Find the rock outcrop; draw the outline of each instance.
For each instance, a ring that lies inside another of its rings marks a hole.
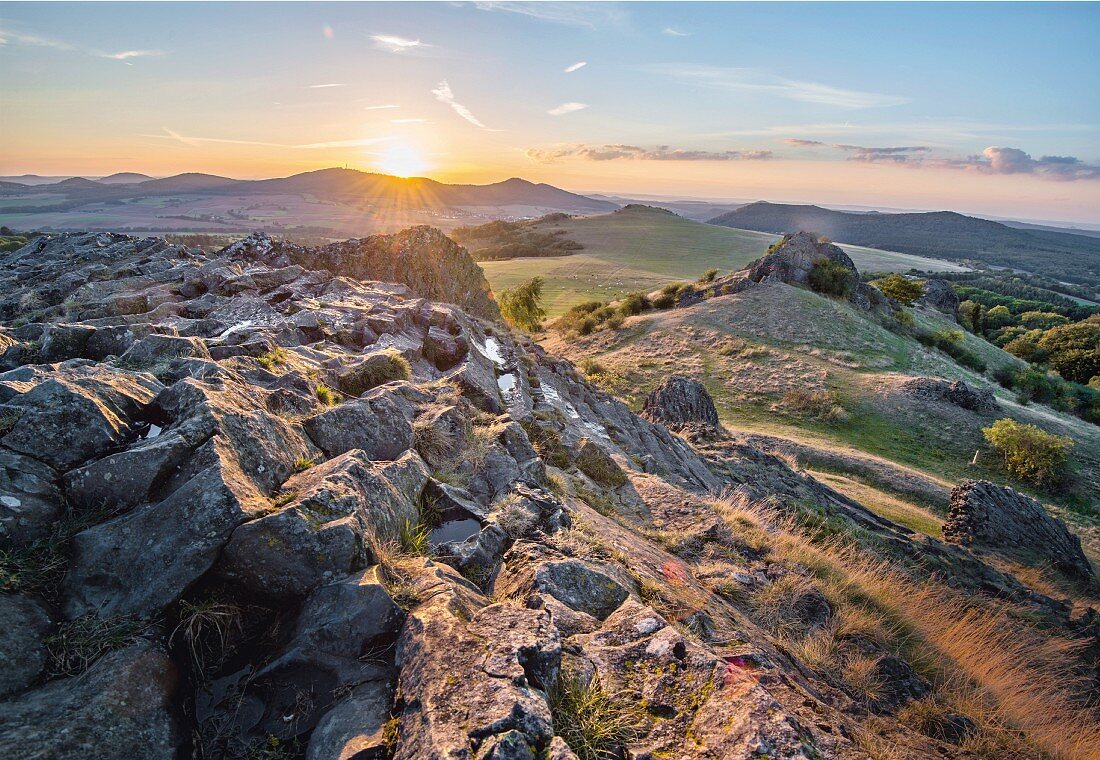
[[[850,257],[839,247],[809,232],[802,231],[797,233],[787,234],[777,243],[772,246],[767,254],[750,265],[748,269],[750,279],[755,282],[766,280],[775,280],[792,284],[808,284],[811,271],[816,263],[824,259],[842,266],[851,272],[854,280],[857,274],[856,268]]]
[[[473,316],[499,318],[499,311],[490,296],[490,289],[482,271],[463,249],[438,230],[427,226],[418,226],[390,235],[379,235],[311,248],[275,241],[266,235],[257,233],[232,245],[226,253],[265,262],[276,267],[295,265],[309,269],[326,270],[338,276],[408,285],[412,292],[421,297],[457,304]]]
[[[928,687],[909,665],[869,637],[844,639],[842,652],[872,664],[882,695],[858,705],[850,687],[798,660],[744,600],[772,588],[797,590],[787,622],[808,634],[826,631],[839,614],[802,564],[769,554],[728,511],[739,500],[837,531],[847,525],[924,571],[926,563],[964,589],[977,588],[1030,604],[1056,623],[1069,617],[1064,605],[1036,594],[958,547],[925,541],[756,447],[728,438],[702,385],[673,377],[646,401],[646,418],[584,381],[574,366],[500,324],[478,268],[437,230],[418,229],[310,250],[254,236],[216,252],[111,234],[45,236],[0,257],[0,538],[4,567],[0,623],[0,749],[10,757],[168,758],[188,754],[222,760],[259,757],[532,759],[575,760],[577,712],[589,703],[622,717],[599,751],[606,757],[865,758],[858,741],[869,708],[887,721]],[[895,721],[890,730],[912,757],[949,756],[954,750]]]
[[[1052,564],[1067,576],[1084,582],[1095,582],[1096,576],[1081,547],[1080,539],[1068,531],[1064,523],[1053,517],[1035,500],[1010,488],[998,486],[986,480],[967,480],[952,490],[950,509],[942,530],[945,540],[995,553],[1002,553],[1031,563]]]
[[[955,319],[961,301],[949,283],[941,279],[929,278],[924,281],[921,295],[915,303],[935,309]]]
[[[925,377],[915,377],[902,383],[899,387],[900,392],[908,396],[922,400],[947,403],[976,412],[991,412],[999,410],[999,406],[992,391],[988,389],[972,388],[962,381],[949,381],[937,378]]]
[[[657,388],[649,394],[643,405],[642,416],[652,421],[663,423],[670,427],[686,425],[700,425],[706,427],[716,428],[720,425],[717,412],[712,399],[704,386],[696,380],[677,376],[670,376]]]

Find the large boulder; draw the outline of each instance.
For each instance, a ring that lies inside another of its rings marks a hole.
[[[23,367],[0,375],[0,382],[6,381],[9,389],[25,389],[0,406],[0,416],[12,417],[15,421],[0,440],[8,448],[40,460],[58,470],[64,471],[122,444],[136,436],[136,426],[142,413],[163,387],[150,375],[130,372],[105,365],[92,365],[80,361],[58,365],[46,373],[27,373]]]
[[[937,310],[955,319],[960,302],[959,297],[949,283],[941,279],[929,278],[924,281],[921,296],[917,299],[917,303]]]
[[[992,390],[972,387],[961,381],[949,381],[937,378],[925,377],[915,377],[904,382],[900,387],[901,392],[908,396],[922,400],[947,403],[976,412],[989,412],[998,410],[999,407]]]
[[[857,279],[857,270],[851,259],[842,249],[809,232],[802,231],[797,233],[784,235],[781,241],[770,248],[767,254],[749,266],[749,278],[755,282],[770,280],[803,285],[808,283],[810,273],[816,263],[823,259],[838,263],[850,270],[853,276],[853,284]]]
[[[21,690],[30,684],[38,677],[45,665],[47,657],[45,638],[51,626],[50,616],[44,605],[28,596],[13,594],[0,594],[0,697]]]
[[[319,585],[369,564],[375,559],[372,547],[396,541],[404,524],[418,521],[417,498],[428,478],[426,467],[414,452],[388,465],[373,463],[362,450],[353,450],[291,478],[282,487],[291,500],[278,510],[236,528],[219,561],[218,574],[264,598],[285,599],[302,598]]]
[[[174,758],[181,742],[175,725],[173,699],[177,678],[176,668],[166,654],[149,642],[139,641],[126,648],[106,655],[81,675],[54,681],[0,705],[0,755],[11,758],[81,758],[87,760],[116,760],[120,758]]]
[[[51,526],[64,510],[64,503],[56,471],[35,459],[0,448],[0,545],[23,544],[44,538],[50,533]]]
[[[303,427],[312,440],[330,457],[337,456],[353,449],[361,449],[371,460],[395,460],[413,446],[413,435],[411,420],[414,414],[413,405],[401,395],[384,387],[375,389],[358,399],[354,399],[322,412],[303,421]]]
[[[660,422],[672,427],[683,425],[699,425],[717,428],[719,424],[717,412],[712,399],[703,384],[693,379],[677,376],[670,376],[645,399],[642,416],[654,422]]]
[[[491,296],[491,291],[482,271],[465,250],[437,229],[419,225],[391,235],[377,235],[316,248],[309,248],[273,241],[265,235],[255,235],[232,244],[222,254],[255,258],[270,263],[294,263],[309,269],[324,269],[341,276],[405,284],[419,296],[460,305],[471,314],[492,319],[499,318],[499,311]]]
[[[1092,567],[1082,550],[1080,538],[1069,531],[1064,522],[1053,517],[1035,500],[1010,488],[1000,486],[984,480],[966,480],[952,490],[949,513],[943,527],[943,536],[946,541],[998,553],[1002,553],[1037,564],[1052,564],[1069,577],[1088,582],[1095,582],[1096,578]]]

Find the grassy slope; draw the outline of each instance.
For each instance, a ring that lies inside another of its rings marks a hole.
[[[574,304],[589,300],[609,300],[634,290],[651,291],[670,281],[693,279],[712,267],[724,272],[739,269],[761,256],[778,235],[726,228],[688,220],[659,209],[630,208],[609,214],[577,218],[545,225],[545,231],[564,229],[568,236],[584,245],[585,249],[576,255],[554,258],[530,258],[480,263],[494,291],[509,288],[535,275],[546,278],[545,303],[550,316],[558,316]],[[949,263],[862,247],[844,245],[860,269],[871,271],[906,271],[913,267],[935,270],[959,269]]]
[[[611,389],[637,408],[646,394],[671,372],[701,379],[711,393],[724,423],[730,428],[773,435],[824,448],[856,449],[952,483],[968,478],[982,478],[1006,482],[980,431],[998,417],[1010,416],[1074,438],[1079,492],[1071,499],[1036,493],[1045,501],[1085,508],[1088,503],[1100,504],[1100,428],[1040,405],[1020,406],[989,380],[957,365],[951,358],[876,324],[845,303],[823,298],[804,290],[776,284],[713,299],[691,308],[652,313],[628,320],[625,329],[565,342],[554,335],[544,341],[550,350],[576,359],[592,356],[612,370]],[[996,389],[1001,412],[980,415],[945,404],[927,404],[898,393],[895,387],[909,375],[938,376]],[[783,407],[783,393],[795,389],[831,391],[847,413],[847,420],[839,422],[801,416]],[[1095,557],[1100,557],[1100,521],[1057,508],[1060,515],[1074,522]],[[983,356],[990,368],[1019,361],[974,336],[966,335],[967,348]],[[932,312],[915,312],[917,322],[926,330],[957,326]],[[976,450],[981,450],[978,465],[969,464]]]

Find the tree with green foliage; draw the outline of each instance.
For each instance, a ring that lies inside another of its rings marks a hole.
[[[1036,329],[1049,329],[1057,326],[1069,324],[1070,320],[1065,316],[1051,312],[1037,311],[1028,311],[1019,315],[1018,319],[1020,323],[1029,328]]]
[[[981,303],[971,300],[965,300],[960,303],[957,313],[960,323],[972,332],[979,335],[984,334],[985,324],[985,312],[984,307]]]
[[[874,280],[870,283],[879,289],[882,293],[900,303],[909,306],[923,293],[923,281],[907,278],[899,274],[892,274],[886,278]]]
[[[1014,318],[1010,310],[1005,305],[999,305],[991,308],[985,313],[984,329],[987,331],[1010,325],[1014,323]]]
[[[1020,423],[1010,418],[1002,418],[982,431],[986,439],[1002,458],[1004,466],[1009,475],[1018,480],[1043,487],[1055,486],[1063,481],[1067,473],[1069,452],[1073,445],[1072,439],[1048,433],[1033,425]]]
[[[815,262],[808,276],[808,281],[812,290],[820,294],[841,298],[849,298],[855,285],[855,276],[853,271],[839,262],[822,257]]]
[[[546,313],[541,304],[542,291],[544,282],[542,277],[536,276],[526,281],[515,288],[502,291],[499,296],[498,303],[502,316],[509,325],[530,332],[536,332],[542,329],[542,320],[546,318]]]
[[[1066,379],[1086,385],[1093,376],[1100,374],[1100,316],[1094,316],[1085,321],[1055,327],[1045,332],[1036,344],[1046,353],[1046,361]]]

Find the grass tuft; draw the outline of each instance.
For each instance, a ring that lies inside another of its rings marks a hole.
[[[578,679],[562,677],[550,695],[550,706],[555,730],[576,754],[579,760],[613,760],[622,756],[624,745],[642,734],[645,719],[643,713],[633,702],[604,690],[597,678],[585,684]]]

